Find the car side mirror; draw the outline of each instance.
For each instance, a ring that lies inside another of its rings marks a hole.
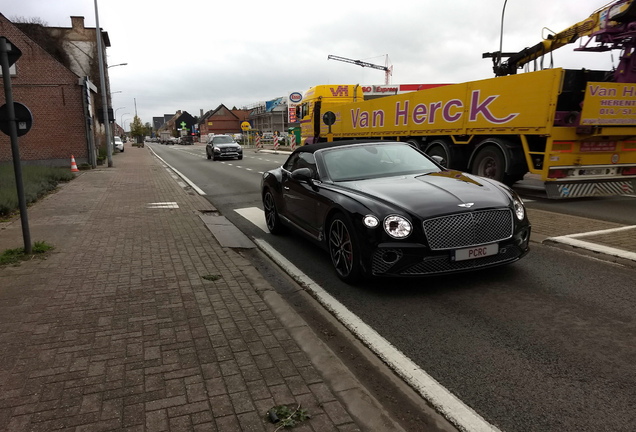
[[[291,177],[295,180],[300,181],[310,182],[312,179],[312,173],[310,169],[308,168],[298,168],[291,173]]]
[[[431,158],[437,163],[445,168],[446,168],[443,163],[444,160],[443,157],[442,157],[438,155],[432,155]]]

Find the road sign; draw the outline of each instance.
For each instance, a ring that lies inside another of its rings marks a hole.
[[[3,39],[6,43],[8,59],[9,63],[9,67],[11,66],[21,57],[22,53],[20,49],[19,49],[7,39],[4,37],[0,37],[0,39]]]
[[[249,131],[251,128],[251,126],[249,122],[245,121],[241,123],[241,129],[244,131]]]
[[[15,113],[17,136],[25,135],[32,127],[33,118],[29,109],[24,105],[18,102],[13,102]],[[0,107],[0,130],[8,136],[10,133],[10,128],[8,108],[7,104],[5,104]]]

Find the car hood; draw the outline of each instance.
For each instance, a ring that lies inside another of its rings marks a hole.
[[[346,182],[338,183],[343,187],[355,193],[382,200],[387,204],[396,205],[407,211],[424,218],[441,214],[453,213],[461,210],[460,204],[473,203],[470,210],[507,206],[510,202],[509,197],[499,186],[487,179],[456,171],[447,170],[442,172],[418,175],[412,175]]]

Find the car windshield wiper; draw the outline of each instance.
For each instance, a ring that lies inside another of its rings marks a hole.
[[[430,172],[426,172],[416,175],[415,178],[417,178],[423,176],[431,175],[432,174],[442,172],[440,171],[428,171]]]

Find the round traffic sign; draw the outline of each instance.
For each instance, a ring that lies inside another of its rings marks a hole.
[[[29,109],[24,105],[18,102],[13,102],[16,121],[17,136],[25,135],[32,127],[33,118]],[[10,135],[10,126],[8,108],[7,104],[5,104],[0,107],[0,130],[7,135]]]
[[[245,121],[241,123],[241,128],[243,131],[247,131],[251,129],[251,126],[249,122]]]

